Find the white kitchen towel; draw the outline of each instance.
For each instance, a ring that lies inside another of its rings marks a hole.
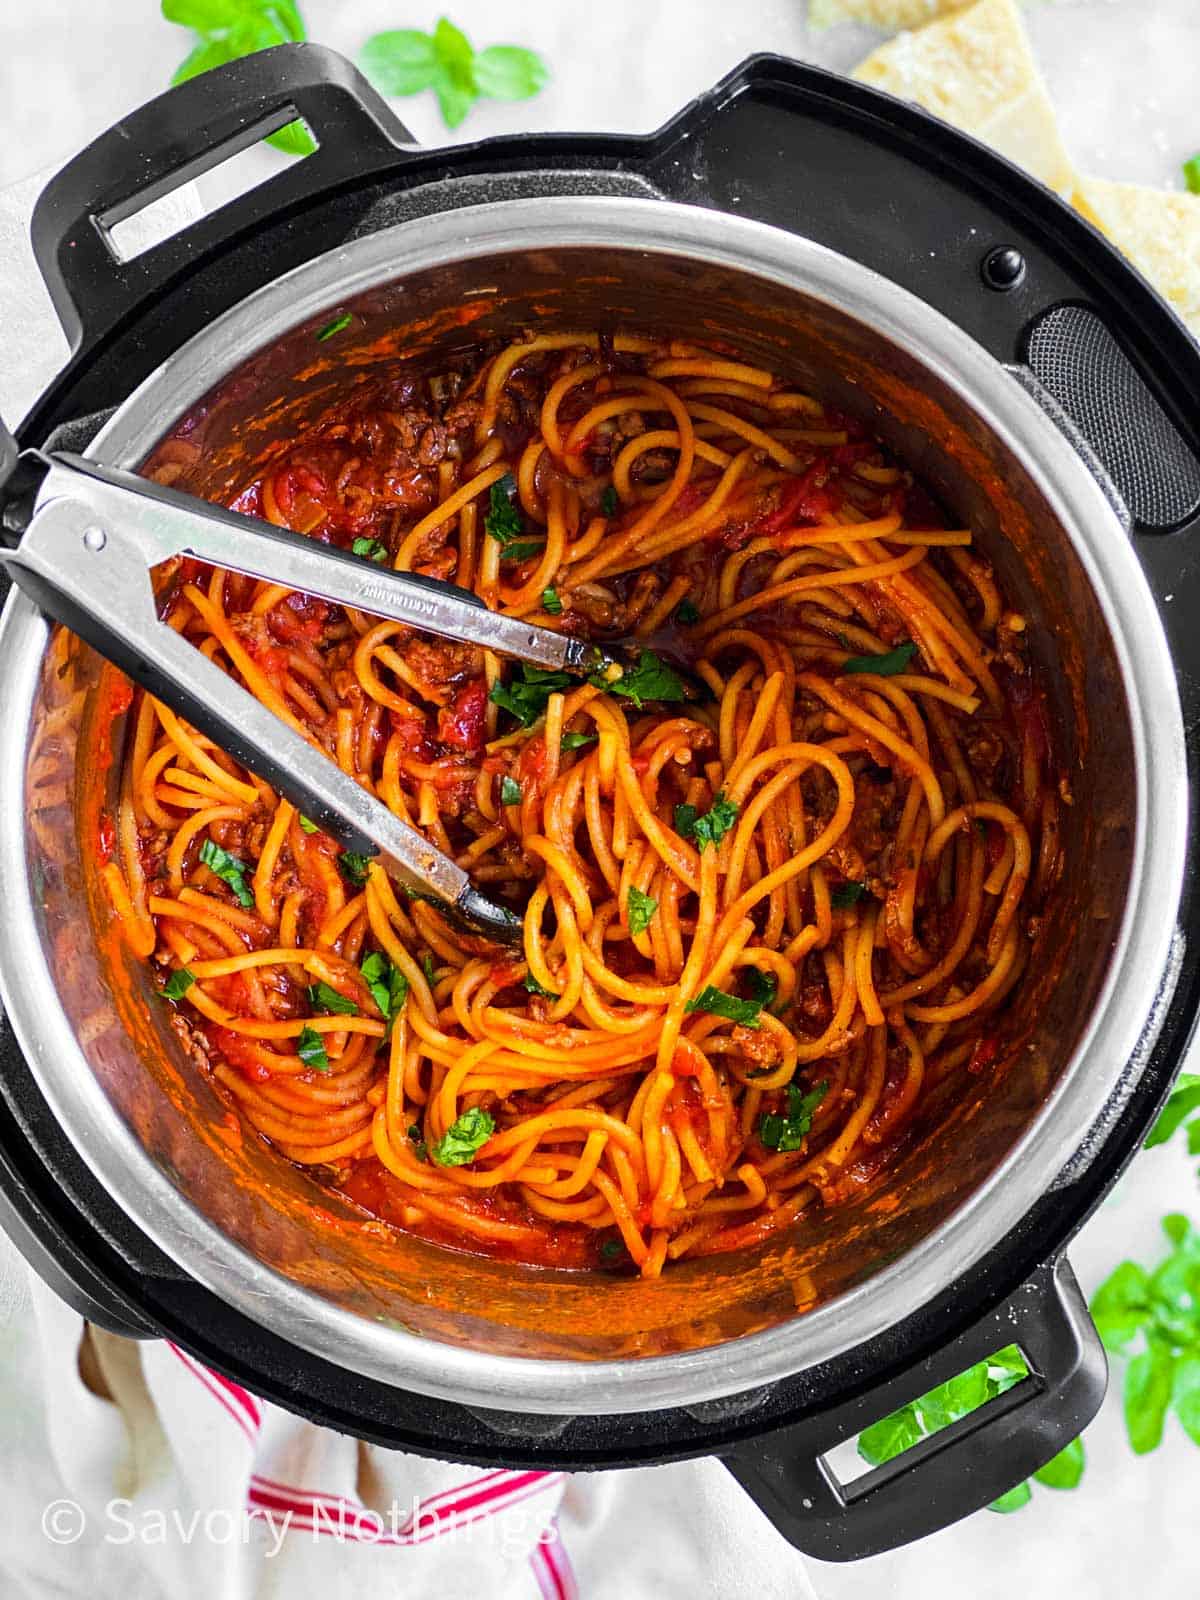
[[[296,1417],[262,1400],[167,1341],[134,1343],[91,1328],[34,1279],[28,1296],[17,1288],[0,1317],[0,1446],[7,1477],[0,1528],[0,1594],[16,1600],[388,1600],[734,1600],[814,1600],[803,1563],[714,1459],[600,1475],[475,1468],[374,1448]],[[0,1238],[0,1278],[14,1265],[9,1244]]]

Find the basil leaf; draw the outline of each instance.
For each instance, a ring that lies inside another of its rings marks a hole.
[[[298,815],[298,821],[301,828],[306,834],[314,834],[320,831],[318,825],[302,814]]]
[[[610,484],[603,491],[600,498],[600,510],[605,517],[611,518],[617,513],[620,503],[616,487]]]
[[[457,128],[465,119],[478,96],[472,88],[456,82],[443,72],[435,85],[435,90],[443,120],[447,127],[452,130]]]
[[[433,36],[433,48],[437,61],[445,68],[457,73],[469,73],[475,52],[464,32],[443,16],[436,25]]]
[[[543,714],[551,694],[569,688],[575,680],[569,674],[541,669],[522,663],[521,676],[506,685],[498,680],[492,687],[488,699],[510,712],[524,728],[533,726]]]
[[[193,49],[176,70],[170,80],[170,85],[174,86],[198,76],[204,72],[226,64],[233,59],[228,40],[223,38],[204,41]]]
[[[690,839],[696,827],[696,819],[700,814],[695,806],[687,805],[675,806],[675,832],[683,839]]]
[[[354,887],[362,887],[366,883],[372,856],[346,851],[342,851],[338,859],[339,870],[344,878]]]
[[[1155,1340],[1146,1350],[1132,1359],[1126,1371],[1123,1397],[1125,1417],[1130,1444],[1135,1453],[1144,1454],[1156,1449],[1161,1441],[1165,1418],[1172,1394],[1174,1359],[1168,1347]]]
[[[690,599],[684,599],[678,605],[675,612],[675,619],[680,625],[689,626],[695,624],[700,618],[700,611]]]
[[[428,985],[432,989],[437,982],[436,971],[432,954],[427,951],[422,958],[422,971]]]
[[[351,550],[354,555],[378,562],[387,561],[389,553],[386,545],[374,538],[368,537],[357,537],[352,541]]]
[[[361,965],[360,970],[374,1001],[385,1020],[390,1024],[403,1008],[409,991],[409,984],[406,975],[382,953],[374,952],[366,957]]]
[[[590,681],[610,694],[630,698],[639,710],[647,700],[675,702],[686,699],[684,685],[678,674],[654,652],[641,650],[635,667],[626,670],[621,678],[610,681],[599,674],[591,675]]]
[[[1176,1363],[1172,1388],[1172,1406],[1181,1424],[1193,1442],[1200,1446],[1200,1351],[1194,1348],[1182,1355]]]
[[[658,907],[658,901],[631,884],[627,896],[627,911],[629,931],[633,934],[640,934],[646,930]]]
[[[255,903],[253,894],[245,881],[245,875],[248,870],[246,864],[219,846],[210,837],[206,837],[200,846],[199,861],[230,888],[239,904],[246,908],[253,907]]]
[[[438,72],[438,61],[433,39],[428,33],[413,29],[381,31],[367,39],[359,54],[358,64],[373,86],[385,95],[401,97],[419,93],[433,86]]]
[[[823,1080],[806,1093],[793,1083],[787,1085],[787,1114],[766,1113],[761,1117],[758,1132],[759,1141],[767,1148],[782,1151],[793,1151],[799,1149],[810,1131],[814,1114],[830,1087],[828,1080]]]
[[[765,972],[755,967],[742,968],[751,999],[761,1007],[769,1007],[775,999],[778,991],[778,980],[774,973]]]
[[[303,120],[297,119],[268,137],[268,142],[286,153],[296,156],[305,156],[314,153],[317,148],[317,143]]]
[[[913,1402],[874,1423],[860,1434],[857,1443],[858,1455],[872,1466],[879,1466],[893,1459],[919,1442],[924,1435]]]
[[[1200,194],[1200,152],[1183,163],[1182,170],[1187,190],[1194,194]]]
[[[1029,1376],[1029,1368],[1018,1346],[1010,1344],[989,1357],[985,1364],[987,1371],[989,1398],[1004,1393]]]
[[[414,1149],[414,1153],[420,1161],[428,1161],[428,1149],[420,1126],[414,1122],[407,1130],[407,1136]]]
[[[519,783],[510,776],[506,775],[501,779],[500,792],[500,800],[504,806],[519,805],[522,799],[522,791]]]
[[[710,985],[705,987],[697,996],[685,1005],[685,1013],[703,1012],[715,1015],[753,1029],[760,1028],[761,1003],[736,997]]]
[[[860,882],[848,881],[834,887],[831,891],[830,896],[831,904],[834,909],[846,909],[856,904],[865,891],[866,885]]]
[[[589,733],[577,731],[571,731],[564,734],[560,741],[560,748],[566,750],[575,750],[597,742],[598,736],[595,732]]]
[[[180,967],[171,973],[160,991],[161,995],[170,1000],[174,1001],[182,998],[190,988],[196,980],[190,970],[185,967]]]
[[[916,644],[907,642],[884,654],[850,657],[840,668],[841,674],[851,674],[862,673],[886,676],[896,675],[906,670],[916,650]]]
[[[517,101],[533,97],[543,88],[548,78],[547,68],[539,56],[531,50],[513,46],[500,45],[490,47],[475,55],[473,66],[475,84],[481,94],[498,100]]]
[[[1051,1488],[1065,1490],[1077,1487],[1082,1478],[1085,1468],[1085,1456],[1082,1438],[1076,1438],[1041,1468],[1034,1472],[1033,1477],[1039,1483]]]
[[[1162,1218],[1162,1228],[1168,1239],[1176,1249],[1185,1249],[1189,1255],[1200,1255],[1200,1234],[1192,1225],[1188,1217],[1181,1213],[1172,1213]]]
[[[1144,1148],[1148,1149],[1168,1141],[1189,1114],[1200,1107],[1200,1075],[1183,1073],[1178,1079],[1162,1111],[1145,1141]]]
[[[489,508],[484,517],[485,532],[503,546],[507,546],[524,533],[524,523],[520,510],[512,498],[515,491],[515,480],[507,473],[492,484],[489,491]]]
[[[501,562],[518,563],[541,553],[545,547],[545,541],[533,539],[513,542],[505,546],[501,553]]]
[[[330,1072],[330,1065],[321,1033],[306,1025],[298,1036],[297,1053],[302,1061],[308,1066],[319,1072],[326,1073]]]
[[[1093,1296],[1089,1309],[1104,1346],[1111,1352],[1118,1352],[1135,1337],[1150,1319],[1149,1276],[1140,1264],[1127,1260],[1119,1265]]]
[[[496,1129],[491,1113],[476,1106],[462,1113],[432,1149],[433,1161],[442,1166],[459,1166],[471,1162]]]
[[[600,1244],[599,1251],[600,1256],[606,1260],[615,1260],[627,1253],[623,1240],[618,1238],[610,1238],[605,1240]]]
[[[696,807],[690,804],[676,805],[674,815],[675,829],[682,837],[694,839],[702,850],[708,844],[718,845],[725,835],[734,826],[738,813],[737,805],[727,800],[722,790],[715,798],[712,808],[704,814],[698,814]]]
[[[563,612],[563,603],[555,588],[549,587],[542,591],[541,601],[543,608],[548,614],[557,616]]]
[[[1024,1481],[994,1501],[990,1503],[987,1509],[1001,1514],[1010,1513],[1021,1509],[1028,1504],[1032,1496],[1032,1492],[1028,1481]]]
[[[918,1413],[926,1432],[933,1433],[974,1410],[989,1398],[988,1368],[986,1362],[980,1362],[923,1395],[916,1402]]]
[[[317,342],[325,342],[351,325],[354,319],[351,313],[344,313],[320,329],[316,336]]]
[[[310,1004],[317,1010],[326,1013],[344,1015],[356,1015],[360,1011],[357,1003],[343,995],[324,981],[320,981],[314,985],[310,985],[307,992]]]
[[[531,972],[527,972],[523,980],[524,987],[532,995],[539,996],[554,1003],[560,999],[560,995],[548,990],[541,985]]]

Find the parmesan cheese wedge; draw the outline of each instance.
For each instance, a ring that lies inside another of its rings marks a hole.
[[[1081,177],[1072,198],[1078,209],[1105,233],[1169,302],[1194,333],[1200,336],[1200,196],[1184,192],[1162,191],[1131,184]]]
[[[857,22],[890,31],[915,28],[970,4],[972,0],[809,0],[808,21],[814,27],[826,27],[841,22]]]
[[[989,145],[1067,197],[1075,190],[1076,178],[1058,131],[1055,115],[1014,0],[976,0],[975,4],[884,43],[861,63],[853,75],[859,80],[916,103]]]

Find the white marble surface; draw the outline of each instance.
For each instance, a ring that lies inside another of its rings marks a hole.
[[[904,1552],[851,1568],[812,1566],[822,1600],[863,1600],[881,1594],[905,1600],[971,1595],[973,1600],[1058,1600],[1064,1595],[1109,1600],[1150,1589],[1158,1600],[1193,1600],[1200,1592],[1200,1559],[1193,1537],[1200,1492],[1200,1455],[1172,1421],[1158,1454],[1138,1461],[1127,1449],[1117,1396],[1112,1395],[1087,1436],[1089,1462],[1084,1487],[1072,1494],[1039,1491],[1032,1506],[1009,1518],[986,1513]],[[458,133],[463,138],[530,128],[651,129],[753,50],[774,49],[845,69],[877,36],[848,26],[819,34],[806,27],[802,0],[639,0],[609,0],[603,7],[575,0],[455,0],[449,10],[477,43],[520,42],[540,49],[555,73],[550,88],[534,103],[510,105],[484,101]],[[1065,140],[1080,168],[1108,176],[1178,187],[1180,162],[1200,146],[1200,5],[1196,0],[1062,0],[1032,6],[1028,19],[1036,50],[1061,116]],[[37,7],[0,0],[0,187],[54,164],[162,85],[186,49],[181,32],[159,20],[154,0],[42,0]],[[1088,1292],[1126,1254],[1153,1261],[1159,1252],[1158,1217],[1175,1208],[1200,1213],[1195,1164],[1174,1146],[1145,1155],[1078,1239],[1071,1256]],[[304,0],[312,36],[351,55],[368,34],[383,27],[433,25],[436,7],[406,0]],[[11,407],[24,388],[12,299],[0,295],[6,365],[0,388]],[[431,95],[398,106],[416,137],[428,143],[444,138]],[[20,244],[6,237],[0,274],[12,275]],[[211,204],[225,189],[217,173],[200,184]],[[265,149],[257,160],[264,177],[282,159]]]

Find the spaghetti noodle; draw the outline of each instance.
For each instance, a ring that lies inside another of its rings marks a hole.
[[[373,1214],[445,1242],[529,1262],[660,1271],[668,1260],[747,1247],[870,1180],[909,1131],[929,1085],[994,1057],[998,1014],[1024,972],[1039,913],[1058,875],[1058,788],[1040,698],[1024,661],[1024,628],[970,542],[856,424],[766,370],[694,344],[570,331],[540,334],[427,380],[403,376],[297,441],[236,506],[370,558],[468,586],[492,608],[598,639],[633,633],[646,641],[646,682],[589,683],[537,672],[258,581],[181,563],[163,597],[169,623],[524,917],[519,959],[457,929],[434,904],[404,898],[377,865],[347,855],[287,803],[149,696],[136,696],[107,873],[115,911],[133,948],[154,961],[186,1042],[256,1131]],[[680,703],[652,650],[664,639],[691,661],[712,698]]]

